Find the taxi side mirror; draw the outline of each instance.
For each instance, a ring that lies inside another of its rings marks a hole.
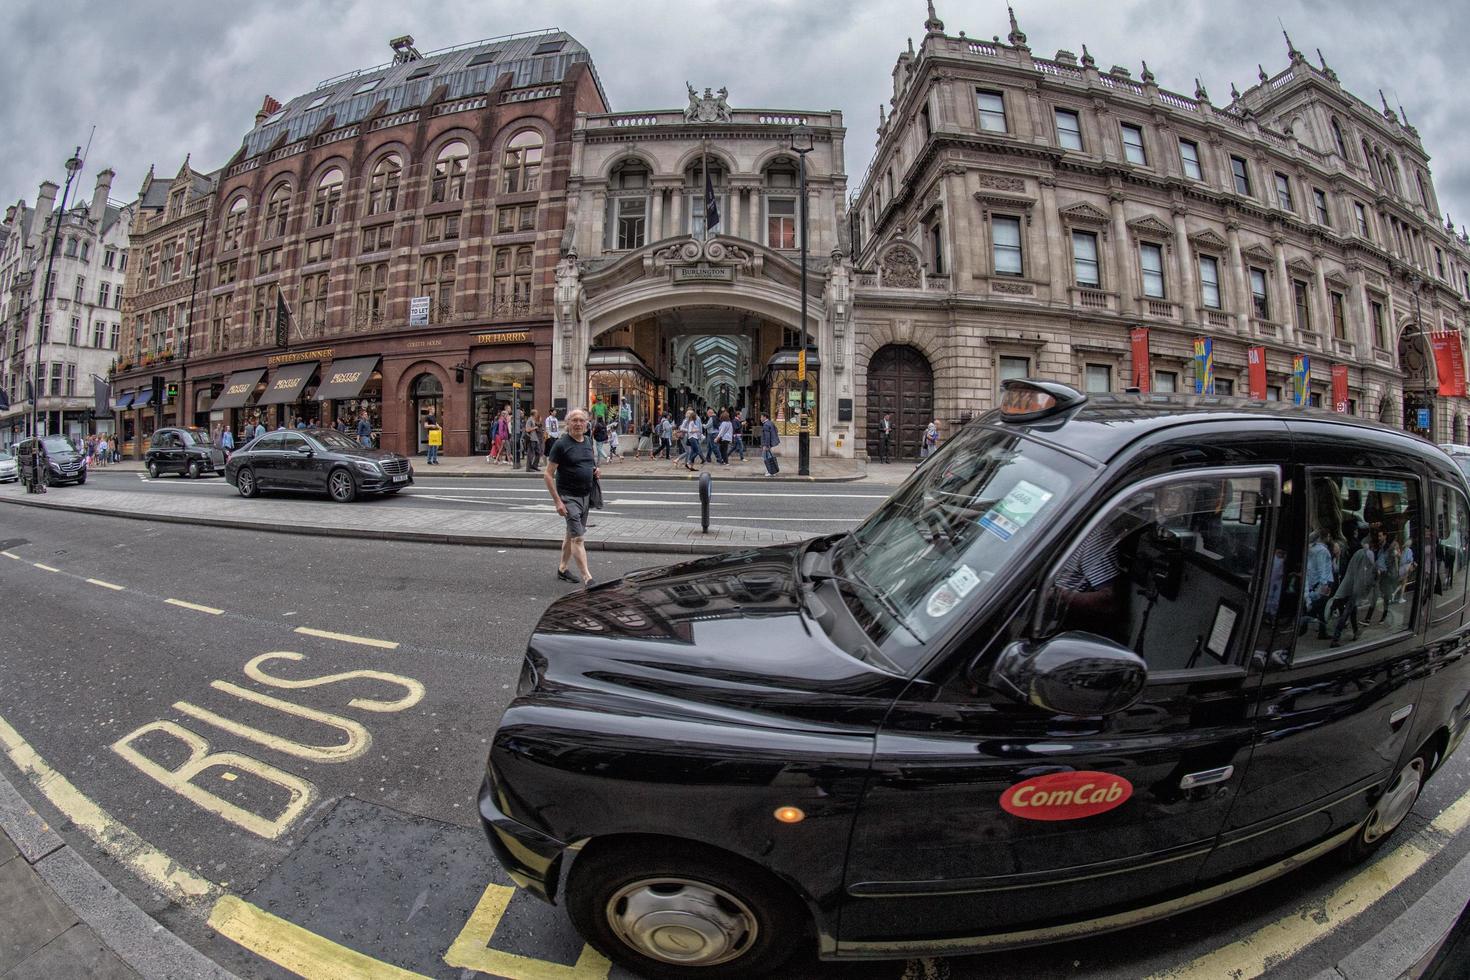
[[[990,686],[1017,700],[1054,714],[1081,716],[1109,715],[1128,708],[1140,697],[1147,679],[1147,666],[1139,655],[1104,637],[1078,630],[1060,634],[1036,645],[1020,641],[1008,645],[999,656],[990,674]]]

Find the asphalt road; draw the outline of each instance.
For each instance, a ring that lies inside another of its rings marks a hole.
[[[0,507],[0,574],[0,714],[42,757],[134,833],[231,893],[342,946],[427,976],[609,976],[571,971],[583,950],[561,912],[513,891],[482,840],[473,803],[490,734],[512,695],[525,638],[546,604],[564,591],[550,553],[271,535]],[[1470,834],[1447,842],[1411,882],[1337,929],[1330,909],[1363,885],[1356,874],[1325,860],[1250,893],[1156,925],[1060,946],[944,961],[800,967],[792,976],[891,978],[989,977],[1137,977],[1158,974],[1285,924],[1305,924],[1316,941],[1290,961],[1282,975],[1310,977],[1397,916],[1446,868],[1470,850]],[[288,975],[171,907],[164,897],[100,856],[97,863],[119,888],[173,929],[245,978]],[[1400,834],[1406,841],[1470,788],[1470,754],[1462,750],[1431,784]],[[592,572],[600,579],[668,560],[662,556],[598,552]],[[99,854],[71,825],[60,828],[83,853]],[[7,767],[6,773],[43,812],[40,794]],[[526,962],[560,965],[561,972],[527,972]],[[190,483],[158,492],[219,492]]]
[[[710,520],[718,524],[786,530],[810,528],[812,534],[843,530],[856,524],[888,497],[894,488],[869,484],[764,483],[758,480],[723,480],[715,473]],[[524,478],[464,478],[427,475],[419,468],[414,486],[375,502],[375,506],[455,510],[480,509],[509,512],[554,511],[542,482]],[[610,478],[603,480],[607,514],[697,524],[701,513],[695,484],[688,481],[621,480]],[[137,492],[235,497],[237,493],[221,476],[190,480],[167,474],[151,480],[145,473],[93,470],[86,484],[89,489],[116,489]]]

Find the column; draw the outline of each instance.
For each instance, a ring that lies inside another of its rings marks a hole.
[[[1114,274],[1113,281],[1119,296],[1120,311],[1125,314],[1133,314],[1137,312],[1136,296],[1139,291],[1134,284],[1132,256],[1123,206],[1124,194],[1115,190],[1109,194],[1112,222],[1112,246]]]
[[[1296,327],[1294,317],[1295,303],[1291,277],[1287,268],[1282,239],[1276,236],[1273,240],[1273,252],[1275,259],[1275,270],[1281,306],[1282,338],[1285,343],[1292,344],[1296,343]],[[1304,329],[1310,329],[1310,324],[1306,324]]]
[[[1197,326],[1199,318],[1192,256],[1185,221],[1185,209],[1177,204],[1172,210],[1173,222],[1175,230],[1175,253],[1180,295],[1182,322],[1186,325]]]
[[[1323,337],[1323,351],[1332,351],[1334,338],[1329,291],[1326,282],[1321,253],[1313,253],[1313,275],[1315,290],[1319,298],[1318,305],[1320,312],[1315,319],[1319,334]]]
[[[1034,218],[1041,224],[1039,230],[1045,240],[1045,248],[1035,249],[1035,253],[1044,257],[1044,265],[1032,271],[1032,277],[1046,281],[1049,285],[1050,301],[1068,304],[1070,298],[1069,289],[1071,277],[1068,273],[1068,262],[1069,240],[1063,241],[1067,237],[1065,228],[1061,227],[1056,204],[1055,178],[1044,176],[1039,179],[1040,189],[1040,216],[1035,216],[1035,208],[1027,217],[1027,224]]]
[[[671,192],[672,217],[671,226],[668,232],[668,236],[682,236],[687,234],[687,226],[684,218],[685,196],[682,192],[682,188],[674,188]]]
[[[660,240],[665,236],[663,230],[663,206],[664,192],[663,188],[655,186],[651,188],[651,209],[648,239],[650,243]]]
[[[599,254],[604,250],[606,241],[605,227],[607,204],[606,191],[599,190],[594,192],[592,201],[593,205],[593,211],[591,225],[591,238],[589,254]]]
[[[1350,310],[1354,311],[1353,321],[1353,332],[1357,339],[1359,354],[1359,361],[1366,364],[1374,361],[1373,352],[1377,344],[1377,339],[1373,334],[1372,321],[1364,274],[1361,266],[1354,264],[1349,266],[1352,300],[1347,304]]]
[[[1236,221],[1231,220],[1227,222],[1227,236],[1230,254],[1232,288],[1239,311],[1235,315],[1238,334],[1243,337],[1251,335],[1249,321],[1253,305],[1249,285],[1249,280],[1240,246],[1238,232],[1239,226]]]

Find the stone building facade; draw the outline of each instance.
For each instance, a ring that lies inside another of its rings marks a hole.
[[[801,288],[800,161],[790,144],[794,126],[808,127],[812,146],[806,154],[808,374],[814,453],[851,455],[852,344],[848,324],[849,264],[846,255],[844,136],[840,112],[731,108],[726,90],[698,92],[690,85],[685,108],[620,114],[590,113],[577,116],[568,189],[570,216],[557,275],[552,394],[561,403],[614,405],[636,425],[664,409],[743,408],[749,418],[764,410],[790,435],[798,431]],[[707,193],[713,200],[719,222],[706,232]]]
[[[130,254],[136,257],[127,271],[121,321],[130,325],[113,371],[120,383],[112,394],[120,450],[129,456],[142,453],[139,440],[158,426],[196,422],[195,413],[184,406],[179,382],[183,376],[183,364],[191,357],[194,335],[188,325],[199,318],[199,288],[203,275],[203,241],[208,229],[217,176],[194,172],[187,158],[173,179],[159,179],[151,168],[140,187],[130,239]],[[152,376],[163,376],[167,382],[162,403],[153,402]],[[202,388],[195,392],[196,410],[207,411],[210,393]]]
[[[901,53],[893,72],[893,97],[882,117],[876,156],[850,210],[855,259],[853,310],[860,433],[873,442],[882,412],[895,412],[902,451],[912,452],[926,417],[957,420],[993,407],[1002,379],[1028,375],[1056,378],[1092,390],[1195,391],[1197,339],[1212,345],[1215,394],[1250,391],[1249,359],[1265,355],[1266,385],[1255,396],[1293,401],[1307,359],[1306,400],[1421,431],[1439,442],[1463,440],[1470,400],[1441,391],[1430,340],[1461,358],[1470,310],[1470,241],[1440,217],[1424,146],[1400,112],[1375,108],[1344,90],[1325,60],[1315,66],[1287,40],[1289,65],[1218,107],[1199,83],[1192,97],[1161,89],[1145,64],[1139,79],[1120,66],[1102,72],[1087,51],[1035,58],[1013,14],[1005,42],[949,35],[931,6],[921,45]],[[1332,379],[1346,368],[1346,397],[1335,407]],[[1135,328],[1146,328],[1146,347],[1134,347]]]
[[[365,412],[380,446],[412,454],[426,448],[425,420],[433,414],[445,429],[445,454],[464,455],[481,446],[496,412],[515,398],[542,411],[549,406],[552,289],[563,228],[573,122],[578,112],[603,113],[607,102],[586,49],[564,32],[550,31],[492,39],[421,55],[407,36],[393,40],[393,63],[333,78],[283,105],[268,97],[240,149],[221,169],[212,195],[186,363],[176,354],[164,372],[137,362],[118,372],[117,390],[140,389],[158,372],[179,385],[187,422],[240,428],[248,419],[276,424],[353,422]],[[125,350],[170,350],[141,312],[126,323]]]
[[[27,396],[36,374],[38,330],[40,335],[39,423],[42,434],[61,434],[74,439],[112,430],[112,418],[95,413],[93,376],[106,379],[119,344],[129,233],[135,206],[109,202],[113,172],[106,168],[96,176],[91,203],[74,199],[63,215],[57,207],[58,184],[48,181],[41,183],[34,208],[21,201],[6,208],[0,247],[0,381],[11,407],[0,412],[0,446],[11,446],[29,433],[32,403]],[[50,295],[43,300],[48,254],[55,238],[56,253]]]

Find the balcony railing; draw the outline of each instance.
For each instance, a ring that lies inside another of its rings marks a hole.
[[[1213,329],[1227,331],[1233,328],[1232,317],[1228,314],[1218,310],[1206,309],[1204,313],[1206,323]]]
[[[1144,297],[1140,298],[1144,310],[1149,316],[1167,319],[1178,319],[1178,304],[1166,300]]]
[[[1347,359],[1356,359],[1356,344],[1349,340],[1338,338],[1333,338],[1332,343],[1332,350],[1335,355]]]
[[[1276,323],[1260,319],[1252,318],[1250,322],[1252,335],[1259,338],[1273,340],[1280,340],[1282,335],[1281,326]]]
[[[1099,289],[1084,287],[1073,287],[1069,290],[1071,305],[1085,309],[1104,311],[1116,311],[1115,294]]]

